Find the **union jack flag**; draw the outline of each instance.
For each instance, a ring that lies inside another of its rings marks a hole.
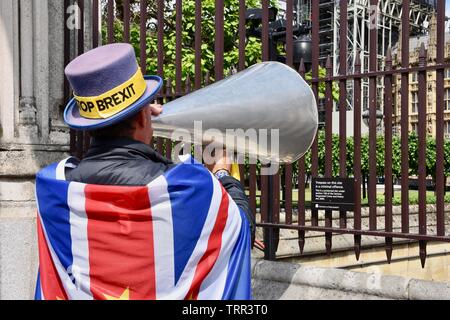
[[[251,299],[250,272],[250,232],[249,225],[244,215],[216,178],[200,164],[187,157],[184,162],[174,167],[145,186],[105,186],[66,181],[64,171],[71,162],[70,158],[46,167],[37,174],[36,184],[38,244],[39,250],[39,269],[35,299],[247,299]]]

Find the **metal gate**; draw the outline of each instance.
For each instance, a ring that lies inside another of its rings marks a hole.
[[[65,0],[65,6],[78,5],[80,12],[80,28],[74,33],[65,27],[65,63],[83,51],[85,39],[92,39],[92,47],[117,41],[116,21],[123,27],[119,41],[134,42],[139,49],[139,58],[142,71],[147,72],[149,59],[154,62],[156,73],[165,79],[165,86],[157,98],[162,104],[208,84],[211,78],[218,82],[229,70],[224,70],[224,20],[232,9],[238,15],[235,27],[236,60],[232,68],[239,72],[246,67],[246,42],[249,38],[247,7],[250,2],[260,8],[260,26],[254,30],[260,33],[260,60],[278,59],[276,50],[281,50],[286,64],[296,68],[301,75],[306,77],[323,109],[323,126],[308,155],[294,164],[282,166],[282,170],[275,176],[259,176],[257,165],[241,166],[241,178],[247,188],[252,212],[258,216],[258,226],[265,229],[265,258],[275,260],[280,228],[298,230],[299,251],[303,251],[306,231],[324,232],[327,254],[332,251],[332,234],[354,234],[354,251],[358,259],[363,235],[385,237],[387,260],[391,259],[394,237],[419,240],[422,267],[425,263],[427,241],[450,241],[445,225],[445,183],[449,168],[444,130],[445,110],[450,109],[446,79],[449,55],[445,42],[445,0],[418,1],[361,0],[339,1],[306,0],[277,2],[240,0],[178,0],[174,1],[154,0],[81,0],[75,1]],[[331,176],[355,177],[355,208],[350,218],[345,211],[339,212],[338,223],[333,224],[332,211],[326,209],[323,226],[319,222],[319,212],[308,204],[304,177]],[[202,66],[202,53],[205,35],[201,32],[207,22],[201,12],[212,2],[214,6],[214,60],[213,67]],[[170,29],[175,33],[174,64],[174,78],[170,79],[164,74],[168,53],[164,45],[165,34]],[[417,181],[418,195],[418,231],[410,231],[410,177]],[[393,183],[395,178],[401,178],[401,229],[393,229]],[[410,37],[411,32],[426,32],[436,41],[428,40],[428,52],[423,43],[417,53],[419,58],[411,62]],[[81,132],[71,131],[70,142],[71,152],[81,158],[89,146],[89,137]],[[311,57],[297,61],[295,36],[300,27],[306,35],[303,39],[311,39]],[[369,227],[362,228],[361,183],[368,176]],[[435,223],[427,222],[427,177],[433,177],[435,204]],[[424,12],[434,12],[434,29],[422,29],[415,16],[420,5]],[[194,54],[192,72],[186,75],[182,73],[183,50],[187,45]],[[384,177],[384,214],[377,214],[377,176]],[[270,5],[284,9],[285,25],[275,31],[273,12]],[[172,143],[156,138],[155,148],[170,158]],[[433,75],[435,111],[429,115],[429,75]],[[327,41],[325,21],[329,14],[334,24],[332,42]],[[333,136],[332,119],[335,106],[339,111],[339,135]],[[389,22],[398,28],[396,49],[385,45],[392,41],[392,29],[386,29]],[[410,159],[411,144],[410,127],[416,128],[415,145],[417,158]],[[363,148],[362,119],[368,123],[368,150]],[[184,21],[183,6],[193,7],[194,17],[191,23]],[[183,34],[187,28],[194,30],[193,40],[190,44],[183,43]],[[285,40],[283,49],[273,43],[280,29]],[[147,45],[150,36],[157,44],[157,52],[149,52]],[[365,41],[358,50],[356,33],[365,32]],[[427,139],[430,135],[435,137],[431,157],[427,148]],[[382,121],[382,145],[377,145],[380,117]],[[86,37],[86,20],[94,27],[91,37]],[[353,121],[353,136],[347,134],[347,121]],[[437,125],[431,131],[426,128],[431,116]],[[392,16],[397,13],[397,20],[386,20],[387,12]],[[65,98],[70,98],[70,90],[66,81]],[[380,147],[385,161],[378,161]],[[356,15],[363,11],[360,25]],[[333,94],[337,90],[339,97],[333,102]],[[333,147],[339,148],[334,161]],[[411,95],[410,86],[415,86],[416,92]],[[384,221],[383,226],[376,222],[381,217]],[[367,164],[362,161],[365,155],[368,159]],[[284,219],[280,219],[280,211],[284,213]],[[65,21],[70,17],[66,10]],[[325,98],[319,99],[322,90]],[[297,202],[292,198],[296,191]],[[348,113],[349,103],[353,113]],[[327,53],[327,45],[333,48]],[[417,173],[411,173],[414,165]],[[351,141],[352,151],[347,147]],[[429,157],[436,160],[430,164]]]

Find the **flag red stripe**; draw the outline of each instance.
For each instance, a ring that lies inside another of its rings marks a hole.
[[[88,219],[88,229],[90,276],[91,290],[95,299],[105,299],[109,296],[118,298],[125,297],[124,292],[129,291],[129,299],[155,299],[155,275],[154,260],[153,227],[151,210],[147,187],[100,186],[96,185],[87,185],[85,189],[85,206]]]
[[[209,238],[207,248],[204,254],[198,263],[191,286],[185,298],[186,299],[197,299],[202,282],[212,269],[219,256],[222,242],[222,235],[225,228],[228,216],[228,211],[229,203],[228,194],[221,185],[222,197],[221,202],[214,226]]]
[[[67,296],[63,285],[53,261],[51,255],[44,233],[39,216],[37,218],[38,248],[39,246],[39,271],[40,275],[41,287],[43,295],[46,300],[67,300]]]

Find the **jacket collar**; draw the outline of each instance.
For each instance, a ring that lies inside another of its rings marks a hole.
[[[171,161],[157,152],[150,146],[138,141],[128,138],[100,139],[92,138],[91,145],[84,159],[100,159],[106,157],[111,157],[127,159],[135,159],[137,157],[167,164],[173,163]]]

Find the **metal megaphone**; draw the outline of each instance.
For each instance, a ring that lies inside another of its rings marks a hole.
[[[231,134],[235,140],[234,151],[238,154],[245,154],[263,161],[290,163],[298,159],[308,151],[315,137],[318,126],[318,114],[316,101],[312,90],[297,72],[288,66],[278,62],[262,62],[229,77],[177,99],[164,105],[164,110],[162,114],[152,119],[154,136],[173,139],[175,130],[182,130],[189,133],[188,137],[183,138],[183,142],[207,144],[211,142],[221,143],[229,148],[228,142]],[[269,135],[272,140],[278,135],[278,148],[261,136],[261,132]],[[201,141],[196,141],[195,136],[201,136]],[[201,129],[197,124],[201,120]]]

